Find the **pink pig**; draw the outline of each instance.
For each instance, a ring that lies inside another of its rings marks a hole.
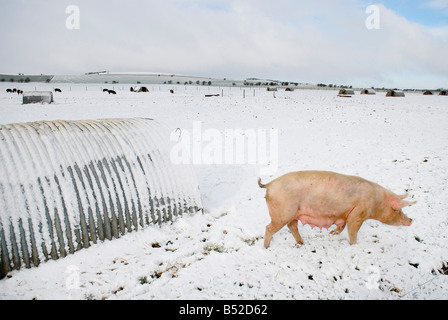
[[[304,244],[298,230],[298,219],[304,225],[308,224],[312,227],[328,228],[334,224],[338,227],[331,234],[339,234],[347,223],[350,243],[355,245],[357,238],[357,234],[363,222],[369,219],[374,219],[386,224],[396,226],[408,226],[412,225],[412,220],[402,213],[401,209],[416,202],[404,201],[408,194],[399,196],[377,184],[358,177],[323,171],[301,171],[287,174],[265,185],[258,181],[259,187],[267,189],[266,200],[272,222],[266,228],[264,244],[265,248],[269,247],[273,235],[287,224],[298,244]]]

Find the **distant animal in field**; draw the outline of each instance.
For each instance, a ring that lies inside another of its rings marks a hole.
[[[62,90],[58,88],[55,88],[54,91],[57,92],[62,92]]]
[[[113,94],[116,95],[117,94],[116,91],[112,90],[108,90],[109,94]]]
[[[11,90],[13,91],[11,92],[16,93],[17,91],[17,89],[15,88]]]
[[[174,94],[174,90],[172,89],[170,89],[170,93],[173,94]]]
[[[109,91],[106,87],[105,89],[104,87],[103,92],[109,92]]]
[[[10,88],[6,89],[7,94],[8,93],[12,93],[12,89],[8,89]]]
[[[142,87],[137,91],[140,92],[149,92],[149,91],[147,87]]]
[[[17,90],[17,93],[18,95],[23,94],[23,90]]]

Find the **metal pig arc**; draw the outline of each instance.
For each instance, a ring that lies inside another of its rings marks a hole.
[[[173,164],[170,160],[170,140],[169,131],[152,119],[136,118],[130,119],[112,119],[73,121],[45,121],[0,125],[0,279],[13,269],[29,268],[49,259],[58,259],[99,241],[109,240],[150,225],[171,221],[177,216],[198,211],[202,208],[197,181],[191,166]]]

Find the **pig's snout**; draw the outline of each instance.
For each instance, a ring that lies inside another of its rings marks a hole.
[[[403,217],[398,221],[397,225],[400,226],[411,226],[413,222],[413,219],[409,218],[405,216]]]
[[[395,226],[411,226],[413,222],[413,219],[409,218],[408,217],[403,215],[396,219],[388,222],[384,221],[387,224]]]

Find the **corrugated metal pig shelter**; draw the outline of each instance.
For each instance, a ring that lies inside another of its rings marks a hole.
[[[53,93],[50,91],[32,91],[28,92],[24,92],[23,95],[23,104],[40,103],[50,103],[54,102],[53,97]]]
[[[57,259],[103,240],[118,238],[125,233],[141,229],[149,225],[161,224],[185,213],[193,213],[202,209],[197,181],[191,165],[175,165],[170,160],[169,131],[152,119],[134,119],[115,119],[80,121],[43,121],[28,123],[0,125],[0,279],[13,269],[29,268],[49,259]]]

